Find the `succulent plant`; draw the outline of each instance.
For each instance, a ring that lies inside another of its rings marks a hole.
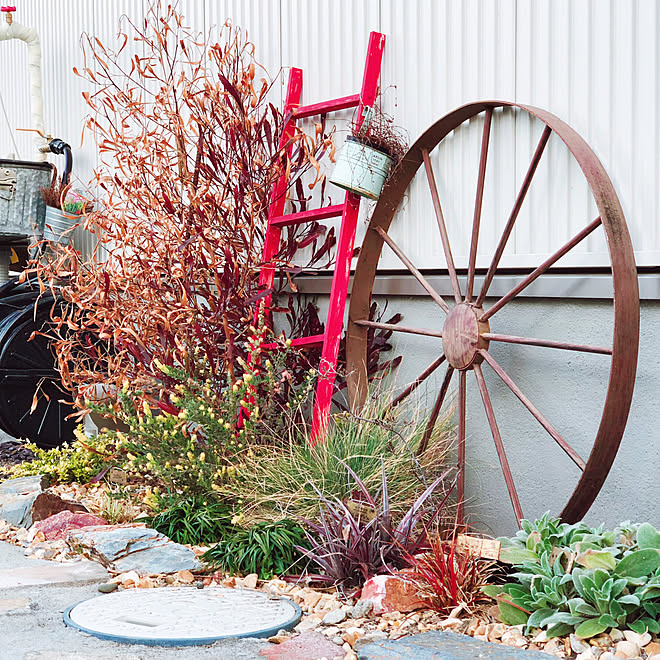
[[[639,633],[660,631],[660,532],[647,522],[633,528],[626,523],[614,531],[605,531],[602,527],[593,529],[581,523],[573,525],[563,524],[547,515],[534,522],[522,521],[522,530],[512,539],[503,539],[502,558],[516,565],[518,570],[510,576],[516,581],[501,586],[491,585],[485,588],[487,594],[498,600],[501,621],[510,625],[525,624],[527,632],[534,628],[546,629],[549,638],[574,632],[578,638],[588,638],[615,627],[626,627]]]

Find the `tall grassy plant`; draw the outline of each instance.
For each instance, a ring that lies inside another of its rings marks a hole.
[[[449,413],[437,423],[426,451],[418,455],[427,420],[419,411],[403,404],[393,409],[386,404],[388,396],[372,397],[360,414],[346,412],[335,415],[325,440],[313,445],[309,442],[302,425],[294,429],[285,443],[257,450],[253,455],[245,457],[242,472],[250,478],[237,483],[235,495],[244,499],[246,514],[252,509],[259,516],[267,516],[269,508],[273,515],[288,514],[314,519],[319,509],[319,494],[330,500],[343,500],[350,497],[357,485],[345,466],[355,473],[368,491],[376,492],[380,486],[384,469],[390,493],[391,506],[394,513],[401,513],[411,506],[418,496],[448,465],[453,429]]]

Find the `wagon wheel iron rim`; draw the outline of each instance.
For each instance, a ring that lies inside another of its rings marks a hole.
[[[441,333],[423,328],[393,327],[400,331],[433,336],[443,335],[443,352],[393,400],[395,405],[409,395],[446,361],[447,371],[431,414],[427,436],[444,401],[452,376],[458,373],[458,468],[457,493],[459,516],[463,514],[465,480],[466,408],[466,373],[473,370],[509,495],[518,524],[523,512],[483,372],[483,363],[501,380],[581,471],[578,482],[559,516],[568,523],[579,521],[591,506],[602,487],[618,451],[630,408],[636,371],[639,337],[639,294],[634,253],[621,205],[606,171],[587,143],[569,126],[550,112],[529,106],[500,101],[484,101],[464,105],[438,120],[413,144],[384,189],[372,215],[357,262],[350,301],[347,335],[347,361],[349,401],[354,408],[362,405],[368,396],[365,363],[368,330],[384,325],[369,321],[369,306],[381,251],[386,244],[447,317]],[[490,331],[489,322],[503,307],[601,225],[606,235],[613,287],[614,328],[612,346],[596,346],[502,334]],[[582,171],[600,216],[586,220],[584,228],[486,310],[483,305],[539,164],[552,133],[560,138]],[[489,353],[490,342],[535,346],[610,356],[609,380],[599,426],[588,458],[583,460]],[[499,108],[530,115],[545,125],[478,294],[475,290],[476,260],[493,112]],[[430,155],[441,141],[464,123],[484,114],[465,292],[460,288]],[[418,170],[425,175],[433,204],[452,293],[444,299],[438,293],[387,232]]]

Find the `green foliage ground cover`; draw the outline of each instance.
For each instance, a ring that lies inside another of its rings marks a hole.
[[[603,526],[592,528],[583,523],[568,525],[546,515],[534,522],[522,521],[522,528],[512,539],[501,539],[503,545],[501,558],[514,564],[516,571],[511,575],[512,581],[502,586],[486,586],[487,594],[498,599],[501,620],[510,625],[524,624],[527,632],[536,628],[545,629],[549,638],[574,633],[581,638],[589,638],[613,628],[624,628],[639,632],[660,633],[660,533],[649,522],[634,526],[626,522],[614,530],[605,530]]]

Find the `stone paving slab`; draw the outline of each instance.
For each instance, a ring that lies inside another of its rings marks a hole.
[[[26,557],[21,549],[4,542],[0,542],[0,589],[7,589],[33,585],[38,585],[56,583],[73,583],[78,582],[101,581],[107,578],[108,573],[100,564],[87,560],[82,560],[70,563],[61,563]]]
[[[360,649],[358,653],[359,660],[473,660],[477,658],[500,660],[548,660],[548,654],[537,651],[524,650],[493,643],[481,641],[469,636],[443,631],[432,631],[396,640],[390,640],[370,644]]]

